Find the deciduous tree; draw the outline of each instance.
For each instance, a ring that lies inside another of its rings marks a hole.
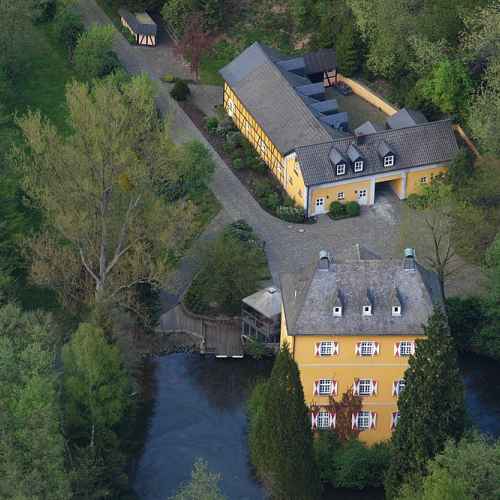
[[[169,500],[225,500],[226,498],[222,493],[218,484],[221,478],[220,474],[211,473],[208,468],[208,464],[199,458],[194,464],[191,476],[191,480],[180,488],[179,491]]]
[[[64,137],[37,113],[30,113],[19,122],[27,141],[29,154],[22,157],[21,166],[25,174],[25,189],[36,205],[44,211],[47,228],[29,242],[33,262],[31,275],[36,282],[54,288],[66,305],[108,300],[134,308],[137,284],[144,284],[159,287],[169,269],[168,253],[190,237],[190,223],[193,213],[192,204],[183,200],[168,204],[158,196],[158,179],[168,177],[169,161],[162,153],[171,144],[158,120],[152,84],[144,75],[117,89],[110,80],[96,83],[91,90],[86,84],[73,83],[68,89],[67,98],[72,134]]]
[[[392,447],[391,460],[385,483],[386,493],[389,498],[395,498],[402,484],[414,476],[421,476],[425,474],[427,461],[443,450],[448,439],[460,439],[464,431],[465,419],[464,387],[458,367],[456,349],[450,334],[445,313],[438,308],[424,328],[426,340],[417,340],[415,355],[411,357],[404,377],[406,382],[405,388],[398,400],[398,406],[400,417],[392,439]]]

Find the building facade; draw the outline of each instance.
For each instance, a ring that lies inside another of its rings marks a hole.
[[[354,259],[337,263],[325,251],[309,268],[294,274],[284,274],[281,278],[283,303],[281,331],[281,344],[287,343],[299,368],[306,403],[311,409],[311,427],[315,429],[336,427],[336,415],[330,412],[330,396],[337,401],[350,389],[362,398],[362,410],[351,416],[352,428],[360,431],[359,438],[369,445],[390,438],[398,420],[397,399],[404,387],[404,375],[410,356],[414,353],[416,340],[424,338],[423,328],[436,305],[441,303],[441,294],[437,277],[420,266],[415,259],[414,253],[408,250],[402,259],[383,260],[358,248]]]
[[[309,217],[327,212],[332,201],[357,201],[361,204],[369,205],[375,202],[377,189],[383,185],[389,188],[401,199],[419,191],[421,185],[429,183],[434,176],[444,173],[457,152],[458,148],[451,121],[445,120],[429,123],[421,113],[405,109],[396,112],[386,120],[384,126],[368,122],[350,132],[348,112],[339,110],[336,99],[326,99],[325,88],[336,81],[335,53],[331,48],[301,57],[289,58],[266,46],[254,43],[220,71],[224,81],[224,108],[241,132],[250,142],[297,205],[304,208]]]

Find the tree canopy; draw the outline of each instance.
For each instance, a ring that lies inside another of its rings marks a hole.
[[[460,439],[464,431],[465,417],[464,387],[458,367],[456,350],[448,328],[447,320],[443,311],[438,308],[424,328],[425,340],[417,340],[415,356],[410,357],[409,364],[404,376],[406,385],[398,400],[399,420],[391,442],[391,459],[385,482],[386,493],[389,498],[396,498],[401,485],[411,477],[424,475],[426,470],[426,462],[444,449],[446,442],[450,439]]]

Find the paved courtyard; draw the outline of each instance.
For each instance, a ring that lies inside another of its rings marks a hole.
[[[354,245],[360,244],[383,257],[401,256],[404,245],[400,235],[400,202],[390,193],[382,193],[373,207],[363,207],[361,217],[332,222],[327,216],[321,216],[316,224],[306,225],[290,224],[273,217],[262,209],[177,103],[169,96],[169,86],[158,79],[166,68],[173,72],[176,67],[173,61],[160,68],[152,59],[153,55],[145,55],[157,49],[133,47],[117,32],[114,43],[114,49],[127,70],[133,74],[146,73],[158,82],[157,104],[162,114],[168,116],[173,140],[179,143],[195,138],[205,144],[212,154],[217,166],[210,186],[223,207],[222,212],[206,230],[202,239],[212,237],[223,224],[233,220],[244,219],[253,227],[260,238],[266,242],[266,251],[273,280],[279,284],[279,273],[298,269],[317,257],[320,249],[328,249],[338,260],[353,257]],[[165,288],[165,307],[169,306],[185,290],[191,275],[196,271],[195,253],[191,252],[182,263],[178,274],[170,279]],[[79,4],[86,23],[110,24],[109,20],[93,0],[80,0]],[[477,270],[468,268],[464,278],[457,277],[458,292],[470,285],[472,275],[477,282]]]

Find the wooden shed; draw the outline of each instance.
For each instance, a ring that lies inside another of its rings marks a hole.
[[[134,36],[138,45],[152,46],[156,46],[157,38],[157,25],[149,15],[145,12],[132,14],[128,10],[121,8],[123,9],[119,9],[119,14],[121,18],[122,25],[126,27]]]

